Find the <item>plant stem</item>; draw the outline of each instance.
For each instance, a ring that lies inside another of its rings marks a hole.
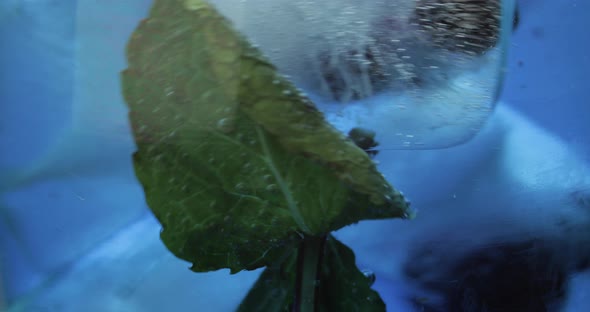
[[[293,307],[293,312],[315,312],[316,296],[319,274],[320,261],[326,237],[312,237],[310,236],[305,239],[299,248],[298,255],[296,277],[295,300]]]

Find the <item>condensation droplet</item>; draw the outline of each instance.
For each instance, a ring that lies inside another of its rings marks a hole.
[[[266,190],[269,191],[274,191],[278,190],[278,186],[275,184],[268,184],[270,185],[266,186]]]

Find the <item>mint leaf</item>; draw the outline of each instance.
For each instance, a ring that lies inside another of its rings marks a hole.
[[[377,292],[371,289],[372,281],[356,268],[354,252],[330,235],[323,248],[318,276],[315,311],[321,312],[342,311],[357,311],[378,312],[385,311],[385,304]],[[296,262],[297,255],[295,254],[281,265],[267,268],[258,279],[238,308],[238,312],[291,311],[291,307],[294,301]]]
[[[404,198],[388,184],[365,152],[327,123],[321,112],[284,77],[277,74],[275,67],[231,27],[230,23],[204,0],[156,0],[147,19],[143,20],[133,34],[127,48],[128,67],[122,74],[123,93],[130,110],[130,119],[137,148],[133,158],[136,174],[144,189],[148,205],[163,226],[161,237],[168,249],[178,257],[193,263],[192,270],[200,272],[228,268],[234,273],[245,269],[250,270],[269,265],[292,252],[305,235],[316,235],[329,232],[362,219],[401,217],[408,215]]]
[[[318,292],[318,312],[343,311],[361,311],[372,312],[385,311],[385,305],[378,293],[370,288],[373,281],[365,276],[362,272],[357,269],[355,262],[355,255],[351,249],[331,236],[329,236],[324,253],[324,258],[321,265],[321,277],[320,286]]]
[[[265,269],[239,306],[236,312],[255,312],[278,311],[289,312],[293,310],[292,305],[294,300],[296,271],[295,267],[296,263],[297,254],[295,252],[289,259],[278,266],[270,266]]]

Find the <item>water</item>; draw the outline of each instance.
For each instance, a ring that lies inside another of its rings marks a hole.
[[[582,312],[590,303],[588,267],[590,256],[590,174],[587,155],[589,147],[587,118],[590,112],[582,103],[590,94],[583,81],[590,64],[585,54],[589,45],[583,34],[589,5],[579,1],[520,1],[521,23],[511,38],[479,58],[438,59],[432,69],[453,76],[450,83],[440,84],[440,76],[421,72],[424,86],[386,84],[379,92],[367,89],[366,73],[350,78],[345,88],[333,82],[317,83],[319,67],[305,65],[311,55],[327,45],[339,52],[366,41],[372,18],[396,7],[398,19],[409,11],[406,1],[383,0],[361,5],[354,1],[290,1],[251,0],[236,2],[213,0],[262,50],[326,112],[329,120],[345,134],[354,125],[376,131],[379,148],[374,160],[389,182],[405,193],[419,213],[415,220],[364,221],[338,231],[335,235],[355,251],[358,267],[374,274],[374,286],[391,311],[415,311],[437,305],[444,311],[483,311],[485,293],[488,308],[504,289],[529,305],[518,311],[538,311],[542,291],[529,286],[546,282],[565,295],[547,306],[550,311]],[[139,20],[146,17],[152,1],[24,1],[6,0],[0,4],[0,37],[2,41],[0,91],[0,266],[0,311],[233,311],[262,271],[243,272],[231,276],[228,270],[197,274],[188,270],[191,264],[174,257],[159,240],[160,225],[150,212],[131,164],[135,148],[121,91],[119,72],[126,67],[124,47]],[[403,37],[391,39],[397,53],[389,55],[390,61],[407,55],[425,60],[432,51]],[[335,37],[324,40],[312,49],[308,44],[323,29],[334,30]],[[502,48],[509,47],[506,77],[502,77]],[[215,125],[232,132],[228,118]],[[451,124],[447,131],[432,131],[438,124]],[[474,98],[480,99],[477,110],[469,107]],[[389,26],[409,32],[394,20]],[[493,100],[502,87],[503,91],[498,103]],[[276,194],[277,185],[265,182]],[[432,114],[438,106],[444,114]],[[299,68],[311,69],[302,76]]]

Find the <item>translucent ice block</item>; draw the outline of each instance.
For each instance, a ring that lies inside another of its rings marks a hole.
[[[312,97],[334,125],[346,133],[353,127],[367,128],[376,132],[381,149],[418,149],[447,147],[465,142],[476,134],[492,112],[502,80],[507,41],[513,26],[514,1],[490,0],[391,0],[369,1],[343,0],[320,1],[306,0],[251,0],[243,1],[213,0],[219,10],[233,21],[237,28],[259,47],[280,70]]]

